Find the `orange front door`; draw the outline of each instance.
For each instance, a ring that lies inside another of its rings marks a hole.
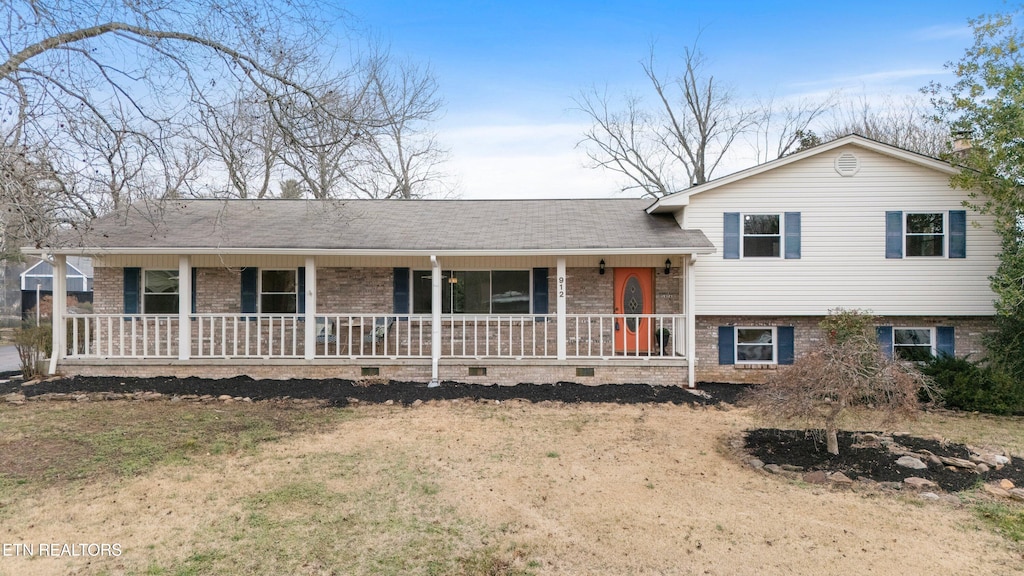
[[[614,277],[615,351],[622,353],[646,353],[650,350],[651,336],[651,319],[639,316],[653,314],[653,268],[614,268]]]

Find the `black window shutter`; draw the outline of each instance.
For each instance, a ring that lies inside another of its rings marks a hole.
[[[548,279],[549,268],[533,268],[533,314],[548,314],[549,310]]]
[[[949,211],[949,258],[966,258],[966,223],[967,225],[966,211],[960,210]]]
[[[123,270],[124,283],[123,281],[123,292],[124,314],[136,314],[140,313],[141,280],[141,268],[135,267],[126,267]]]
[[[403,267],[397,267],[393,269],[393,311],[397,314],[408,314],[410,305],[410,269]]]
[[[955,357],[955,327],[940,326],[936,328],[936,350],[939,356],[944,356]]]
[[[297,295],[296,310],[298,314],[305,314],[305,293],[306,289],[305,282],[305,267],[299,267],[297,270],[297,280],[296,284],[297,290]]]
[[[732,326],[718,326],[718,339],[719,365],[731,365],[735,364],[735,328]]]
[[[258,313],[258,268],[254,267],[242,268],[241,275],[241,313]]]
[[[785,248],[784,250],[786,259],[797,259],[801,258],[801,212],[787,212],[784,214],[785,224]]]
[[[886,211],[886,258],[891,258],[898,259],[903,257],[903,215],[902,211]]]
[[[880,349],[886,357],[891,359],[893,356],[893,326],[878,326],[876,329],[877,341]]]
[[[724,259],[740,259],[740,213],[724,213],[723,224],[724,235],[723,242],[723,255]]]
[[[193,267],[191,269],[191,311],[193,314],[197,313],[197,291],[196,287],[197,283],[197,268]]]
[[[794,327],[790,326],[779,326],[775,329],[778,341],[777,346],[778,364],[783,365],[792,365],[795,359],[794,336]]]

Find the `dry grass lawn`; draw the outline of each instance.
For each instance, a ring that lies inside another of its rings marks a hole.
[[[205,574],[780,574],[1010,574],[1024,571],[1023,548],[983,525],[971,508],[865,491],[837,491],[769,476],[741,465],[728,449],[729,440],[755,424],[744,410],[724,411],[668,405],[604,405],[429,403],[419,407],[369,406],[342,409],[298,408],[273,403],[194,405],[112,402],[97,404],[35,404],[0,407],[0,544],[119,543],[121,556],[89,558],[0,557],[0,575],[101,574],[176,575]],[[1024,454],[1024,431],[1019,420],[933,414],[907,430],[1009,448]]]

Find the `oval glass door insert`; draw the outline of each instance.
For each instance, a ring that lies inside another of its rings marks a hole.
[[[627,316],[625,320],[627,328],[630,332],[635,332],[637,328],[637,319],[635,315],[642,314],[644,307],[644,298],[639,279],[634,275],[626,281],[623,292],[623,296],[622,309]]]

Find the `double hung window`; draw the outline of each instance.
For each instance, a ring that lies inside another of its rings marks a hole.
[[[143,276],[143,312],[147,314],[177,314],[179,310],[179,270],[145,270]]]
[[[905,236],[906,256],[915,257],[944,256],[945,236],[945,213],[906,213]]]
[[[771,363],[776,361],[776,346],[775,329],[771,327],[737,327],[735,331],[736,339],[735,343],[736,363]]]
[[[742,226],[742,241],[743,257],[780,257],[781,245],[781,223],[779,214],[744,214]]]
[[[274,314],[293,314],[297,312],[297,269],[261,269],[260,274],[260,312]]]
[[[893,353],[895,358],[913,362],[927,362],[934,354],[934,330],[930,328],[893,328]]]

